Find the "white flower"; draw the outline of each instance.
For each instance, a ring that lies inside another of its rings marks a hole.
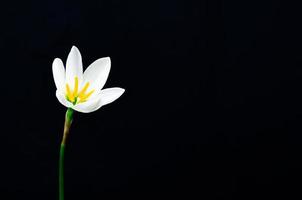
[[[111,62],[109,57],[101,58],[95,61],[83,72],[82,60],[80,52],[77,47],[73,46],[68,56],[66,63],[66,72],[64,66],[62,60],[58,58],[54,59],[52,66],[54,81],[57,89],[56,96],[60,103],[67,107],[83,113],[89,113],[97,110],[102,106],[110,103],[116,100],[123,94],[125,90],[121,88],[116,87],[112,88],[102,89],[106,81],[110,71]]]

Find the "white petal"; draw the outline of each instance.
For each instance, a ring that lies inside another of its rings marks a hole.
[[[124,93],[125,89],[116,87],[114,88],[109,88],[102,90],[101,91],[99,95],[101,96],[102,105],[105,105],[110,103],[116,100],[117,99]]]
[[[68,101],[65,97],[65,96],[61,91],[57,90],[56,92],[56,96],[60,103],[66,107],[72,107],[73,106],[71,102]]]
[[[52,66],[53,75],[55,84],[57,89],[61,91],[64,91],[65,83],[65,71],[63,63],[61,59],[57,58],[55,59],[54,60]]]
[[[88,82],[90,83],[90,87],[88,87],[97,91],[101,90],[105,84],[109,74],[110,70],[111,62],[109,57],[104,57],[106,58],[101,58],[95,61],[85,70],[83,80],[84,78],[84,82]]]
[[[85,113],[89,113],[97,110],[102,106],[102,101],[101,103],[100,95],[95,96],[94,98],[87,101],[83,103],[78,104],[73,107],[73,109],[79,112]]]
[[[71,85],[70,86],[72,89],[74,86],[75,77],[79,77],[78,78],[80,82],[82,80],[83,72],[82,59],[81,54],[77,47],[73,46],[68,56],[66,64],[66,82]]]

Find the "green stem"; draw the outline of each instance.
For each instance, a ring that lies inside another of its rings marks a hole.
[[[69,133],[70,127],[72,123],[73,117],[73,113],[74,111],[70,108],[68,108],[65,118],[64,131],[62,140],[60,148],[59,167],[59,200],[64,200],[64,163],[66,140]]]
[[[60,151],[59,169],[59,200],[64,200],[64,160],[65,148],[65,144],[61,144]]]

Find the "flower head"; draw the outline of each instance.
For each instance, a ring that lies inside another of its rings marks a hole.
[[[67,58],[66,65],[66,71],[64,67],[62,60],[58,58],[54,59],[52,66],[54,81],[57,89],[56,96],[60,103],[67,107],[83,113],[87,113],[95,111],[102,106],[110,103],[116,100],[123,94],[125,90],[121,88],[116,87],[112,88],[102,89],[105,84],[109,74],[111,65],[111,62],[109,57],[102,58],[98,59],[91,64],[83,74],[82,58],[80,52],[77,47],[73,46]]]

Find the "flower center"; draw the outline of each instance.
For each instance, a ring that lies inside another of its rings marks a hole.
[[[85,102],[91,96],[94,91],[95,90],[92,90],[87,93],[87,90],[90,84],[89,82],[86,83],[83,88],[79,91],[79,84],[78,77],[75,77],[75,82],[73,91],[72,89],[71,89],[68,83],[66,83],[66,99],[75,105],[79,103]]]

